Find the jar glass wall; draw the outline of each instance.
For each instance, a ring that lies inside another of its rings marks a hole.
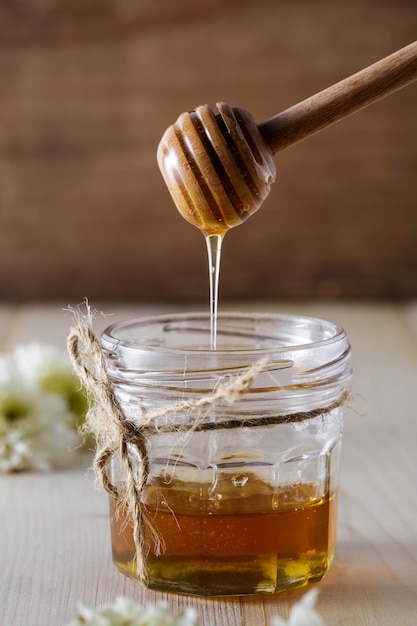
[[[140,505],[162,540],[163,550],[159,553],[152,537],[147,537],[150,547],[147,559],[150,575],[146,586],[155,589],[208,596],[271,593],[321,580],[333,559],[336,537],[337,493],[344,395],[351,376],[349,343],[343,329],[327,321],[298,316],[224,313],[219,315],[217,350],[210,351],[210,318],[205,314],[170,315],[132,320],[110,326],[101,337],[108,373],[127,419],[134,420],[148,410],[168,409],[166,415],[156,418],[147,438],[149,473]],[[126,574],[135,576],[135,549],[131,524],[115,514],[113,502],[111,524],[114,563]],[[232,383],[260,361],[263,365],[247,392],[232,401],[213,401],[213,393],[226,383]],[[126,477],[116,459],[113,464],[113,479],[122,484]],[[141,463],[134,445],[129,443],[132,462]]]

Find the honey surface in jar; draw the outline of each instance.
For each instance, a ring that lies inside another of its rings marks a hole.
[[[152,574],[146,585],[153,589],[210,596],[262,593],[273,593],[320,580],[327,571],[334,554],[336,519],[336,495],[327,493],[320,495],[317,484],[298,484],[275,488],[247,474],[234,476],[235,483],[228,478],[216,484],[216,493],[211,495],[211,484],[185,483],[175,479],[167,485],[162,478],[147,487],[145,499],[146,511],[164,541],[165,549],[161,555],[155,557],[153,544],[147,557]],[[134,545],[131,527],[121,518],[117,519],[112,510],[112,538],[114,563],[125,573],[135,576]],[[235,486],[238,481],[245,484]]]

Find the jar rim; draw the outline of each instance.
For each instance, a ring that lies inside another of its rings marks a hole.
[[[141,408],[143,404],[166,404],[168,398],[178,401],[198,399],[215,390],[221,381],[231,380],[261,366],[247,394],[233,406],[228,407],[228,415],[242,412],[242,403],[251,415],[268,410],[286,415],[304,409],[314,409],[323,405],[328,406],[337,401],[351,376],[349,361],[350,347],[345,331],[335,323],[313,317],[276,313],[220,312],[218,320],[217,350],[210,350],[210,317],[208,313],[194,313],[190,312],[158,315],[127,320],[113,324],[103,331],[101,341],[108,375],[120,396],[127,399],[132,411],[134,404]]]
[[[218,313],[218,333],[222,334],[222,323],[235,321],[240,322],[279,323],[288,329],[295,329],[304,330],[304,334],[300,333],[300,341],[288,341],[278,346],[276,336],[260,336],[261,340],[269,344],[264,347],[244,348],[225,348],[219,347],[214,351],[218,356],[231,354],[266,355],[272,352],[276,353],[292,351],[301,351],[315,347],[325,347],[346,339],[346,332],[340,325],[318,317],[292,314],[261,312],[245,312],[223,311]],[[210,328],[210,317],[208,313],[202,312],[169,313],[152,315],[124,320],[111,324],[102,331],[101,336],[102,345],[108,349],[112,348],[146,351],[162,354],[198,355],[204,358],[204,355],[214,355],[209,345],[203,348],[191,348],[180,345],[175,347],[147,342],[146,338],[139,340],[128,335],[135,329],[144,329],[153,325],[163,325],[170,331],[180,330],[179,323],[204,322],[206,327],[187,328],[200,333],[204,330],[209,336]],[[316,334],[316,339],[308,339],[304,336],[307,332]],[[252,330],[247,336],[253,334]]]

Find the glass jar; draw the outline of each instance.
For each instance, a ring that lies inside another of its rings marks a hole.
[[[320,580],[328,569],[335,551],[339,460],[341,443],[343,403],[351,373],[349,362],[350,348],[345,332],[335,324],[315,318],[274,314],[221,313],[218,320],[217,350],[210,350],[210,320],[207,314],[177,314],[130,320],[110,326],[102,335],[102,346],[108,372],[126,419],[133,420],[148,410],[169,407],[166,415],[156,419],[155,428],[148,436],[149,473],[140,504],[162,539],[163,549],[159,555],[151,537],[147,562],[151,576],[144,582],[151,589],[208,596],[274,593]],[[131,524],[115,516],[112,502],[111,531],[114,564],[123,572],[135,577],[135,549]],[[263,366],[248,390],[234,401],[212,401],[214,392],[226,382],[232,383],[262,359]],[[122,484],[125,476],[117,461],[113,462],[113,479]],[[130,443],[131,461],[140,463],[136,448]],[[207,397],[207,404],[197,402]]]

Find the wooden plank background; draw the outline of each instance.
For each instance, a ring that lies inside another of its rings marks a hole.
[[[417,3],[405,0],[315,0],[220,0],[121,2],[114,0],[32,0],[24,3],[0,2],[0,301],[63,300],[75,302],[87,295],[90,299],[134,301],[208,300],[206,254],[202,235],[177,214],[157,168],[155,151],[163,131],[182,111],[221,100],[247,108],[259,122],[416,39]],[[404,298],[417,296],[417,88],[414,84],[277,156],[278,180],[263,208],[246,223],[226,236],[222,263],[221,296],[226,299],[263,298]]]

